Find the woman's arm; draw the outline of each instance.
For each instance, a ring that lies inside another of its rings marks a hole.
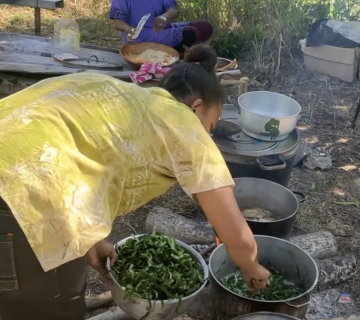
[[[175,0],[161,0],[163,1],[162,5],[164,14],[163,12],[162,16],[165,17],[168,22],[171,23],[175,22],[178,17],[179,13],[177,7],[177,1]]]
[[[109,14],[109,18],[114,21],[115,28],[120,31],[123,32],[127,33],[131,33],[133,27],[131,27],[128,23],[130,20],[131,13],[129,8],[128,1],[126,0],[111,0],[111,5]]]
[[[225,187],[213,190],[196,194],[196,198],[204,211],[209,221],[212,225],[221,240],[225,245],[234,263],[241,267],[248,267],[257,262],[257,247],[252,233],[246,221],[242,215],[239,209],[231,187]]]
[[[123,32],[131,34],[133,29],[132,27],[125,22],[121,20],[115,19],[114,22],[115,28],[120,31]]]
[[[179,13],[176,7],[171,7],[161,16],[165,17],[168,22],[171,23],[175,22],[179,14]]]
[[[197,193],[196,198],[219,237],[226,247],[228,253],[232,260],[240,269],[243,280],[247,283],[250,289],[254,291],[261,288],[265,287],[270,273],[257,262],[257,246],[252,233],[246,221],[242,215],[239,209],[231,187],[224,187],[209,191]]]

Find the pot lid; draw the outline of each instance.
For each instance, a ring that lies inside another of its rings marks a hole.
[[[61,59],[61,63],[65,66],[72,68],[92,69],[107,70],[123,70],[123,66],[121,64],[117,63],[110,62],[105,60],[101,60],[95,55],[93,55],[88,58],[79,58],[75,56],[73,57],[69,56],[70,58],[66,57]],[[60,55],[54,58],[60,61]]]
[[[294,148],[298,144],[299,138],[298,131],[295,129],[287,138],[281,141],[262,141],[248,136],[243,132],[227,137],[218,138],[212,137],[221,152],[229,153],[235,155],[254,157],[278,155],[284,154]],[[224,105],[222,114],[220,119],[228,119],[239,123],[239,116],[236,107],[232,105]]]

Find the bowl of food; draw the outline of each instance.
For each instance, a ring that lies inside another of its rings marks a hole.
[[[224,58],[218,57],[217,59],[217,63],[215,67],[216,71],[218,72],[222,72],[227,71],[239,69],[238,68],[237,60],[236,59],[232,60]]]
[[[133,43],[125,45],[120,49],[120,53],[129,65],[131,67],[135,69],[139,69],[142,64],[149,63],[161,63],[163,67],[168,67],[176,63],[179,59],[179,53],[174,49],[168,46],[162,44],[143,42],[145,43]]]
[[[140,235],[132,236],[122,240],[115,245],[115,249],[118,256],[117,262],[111,268],[109,258],[106,266],[114,283],[110,290],[115,303],[126,313],[135,319],[158,320],[171,320],[184,313],[200,293],[205,286],[209,275],[208,268],[203,258],[193,249],[181,241],[161,235],[155,231],[152,235]]]

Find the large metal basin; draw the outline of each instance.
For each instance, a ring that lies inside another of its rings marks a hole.
[[[207,281],[196,291],[190,295],[181,299],[181,304],[177,299],[161,301],[150,301],[142,299],[125,297],[125,292],[115,278],[112,273],[110,265],[110,261],[108,258],[106,266],[109,271],[114,284],[111,288],[111,293],[115,303],[126,313],[136,319],[141,319],[148,311],[150,307],[152,310],[145,320],[172,320],[187,311],[188,308],[204,288]],[[208,279],[209,275],[208,268],[203,258],[196,251],[186,244],[178,240],[175,240],[178,244],[191,254],[194,259],[199,262],[202,268],[204,276],[204,279]],[[119,241],[116,245],[122,246],[129,238],[147,236],[144,234],[140,235],[132,236]]]
[[[309,294],[318,282],[318,270],[315,262],[306,252],[288,241],[272,237],[259,235],[254,235],[258,248],[258,259],[261,264],[267,267],[271,266],[279,270],[283,270],[288,274],[288,279],[296,284],[305,281],[306,290],[303,294],[288,300],[278,301],[263,301],[244,297],[234,293],[223,286],[219,280],[234,273],[238,270],[227,253],[224,244],[220,245],[212,254],[209,260],[209,268],[211,284],[211,295],[214,307],[218,320],[228,320],[233,319],[241,315],[262,311],[275,312],[297,317],[302,319],[305,315],[307,311],[310,298]]]
[[[296,127],[299,114],[301,110],[301,106],[293,99],[284,95],[272,92],[264,91],[247,92],[238,97],[238,104],[240,107],[240,122],[243,132],[256,139],[268,141],[278,141],[286,139],[289,135]]]

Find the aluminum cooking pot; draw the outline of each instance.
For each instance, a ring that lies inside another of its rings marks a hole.
[[[258,262],[267,267],[273,267],[278,270],[283,270],[287,275],[287,279],[296,284],[304,282],[305,288],[304,293],[291,299],[268,301],[259,300],[243,296],[235,293],[226,288],[221,282],[221,279],[232,274],[238,270],[230,258],[223,243],[213,251],[209,261],[209,267],[211,286],[211,296],[216,314],[218,320],[230,320],[242,315],[261,311],[276,312],[293,316],[303,319],[306,313],[310,299],[310,294],[316,285],[318,280],[318,269],[314,260],[303,250],[288,241],[272,237],[260,235],[254,235],[258,249]]]
[[[289,135],[296,127],[299,114],[301,111],[301,106],[293,99],[284,95],[272,92],[264,91],[255,91],[242,94],[242,95],[237,98],[233,96],[229,96],[229,101],[239,108],[240,117],[239,117],[241,126],[244,133],[256,139],[267,141],[280,141],[286,139]]]
[[[209,274],[208,268],[202,256],[191,247],[180,241],[175,239],[176,242],[182,247],[192,256],[194,260],[198,261],[202,268],[204,276],[204,283],[199,289],[188,296],[182,298],[180,302],[179,299],[165,300],[166,301],[155,300],[150,302],[146,300],[134,297],[127,296],[125,290],[118,282],[116,277],[111,270],[110,259],[108,258],[106,263],[106,267],[113,281],[113,285],[110,290],[115,303],[126,313],[135,319],[140,319],[146,315],[150,306],[151,311],[146,318],[146,320],[171,320],[186,312],[192,302],[194,302],[206,285]],[[116,245],[123,246],[128,239],[135,238],[146,236],[146,234],[142,234],[140,235],[130,236],[118,242]]]

